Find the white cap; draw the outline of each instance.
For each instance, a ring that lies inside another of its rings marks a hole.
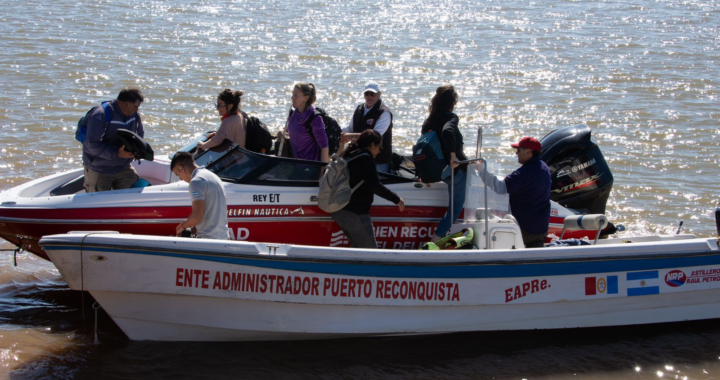
[[[374,81],[368,81],[365,86],[363,92],[369,91],[375,93],[381,92],[380,88],[378,83]]]

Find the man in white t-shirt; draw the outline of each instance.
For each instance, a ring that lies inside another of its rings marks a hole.
[[[203,238],[229,240],[226,198],[223,184],[219,177],[203,167],[199,167],[195,162],[191,154],[187,152],[177,152],[171,162],[171,171],[182,180],[189,183],[189,190],[192,201],[192,210],[190,216],[176,227],[176,235],[180,236],[185,229],[194,228],[198,237]]]

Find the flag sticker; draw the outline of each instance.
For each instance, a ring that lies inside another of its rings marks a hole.
[[[610,294],[618,294],[618,276],[614,275],[615,276],[597,277],[585,277],[585,295]]]
[[[627,272],[627,296],[637,296],[659,294],[659,281],[658,270],[653,271],[635,272]]]

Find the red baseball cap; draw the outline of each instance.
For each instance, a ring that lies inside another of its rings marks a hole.
[[[516,149],[520,148],[524,148],[529,149],[533,151],[541,152],[542,146],[540,142],[536,139],[532,137],[523,137],[519,142],[515,144],[511,144],[511,147]]]

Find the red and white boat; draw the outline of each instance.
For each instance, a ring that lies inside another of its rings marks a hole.
[[[23,249],[47,259],[49,258],[37,243],[43,236],[70,232],[111,230],[125,233],[164,236],[174,236],[175,227],[191,213],[191,204],[187,185],[172,174],[167,158],[134,164],[139,176],[149,182],[151,186],[95,193],[84,193],[82,169],[57,174],[35,180],[0,193],[0,237]],[[328,214],[319,209],[316,201],[318,180],[324,167],[324,163],[276,157],[250,152],[231,145],[224,145],[197,157],[197,161],[220,176],[225,183],[228,218],[231,240],[337,247],[350,245],[341,230]],[[406,176],[381,175],[382,182],[404,199],[406,206],[404,212],[383,199],[377,198],[371,212],[379,247],[389,249],[417,249],[433,236],[436,225],[447,209],[447,189],[444,183],[424,184]],[[562,196],[573,201],[562,203],[573,207],[587,205],[587,212],[603,213],[612,182],[612,174],[594,143],[588,148],[579,147],[577,141],[591,141],[589,127],[577,126],[559,130],[545,137],[542,143],[553,156],[546,160],[553,171],[554,197]],[[549,233],[560,236],[564,218],[579,212],[553,202]],[[566,233],[565,237],[595,237],[597,231],[581,230]],[[466,206],[465,214],[475,211],[471,202]],[[567,145],[568,149],[558,149],[557,145]]]

